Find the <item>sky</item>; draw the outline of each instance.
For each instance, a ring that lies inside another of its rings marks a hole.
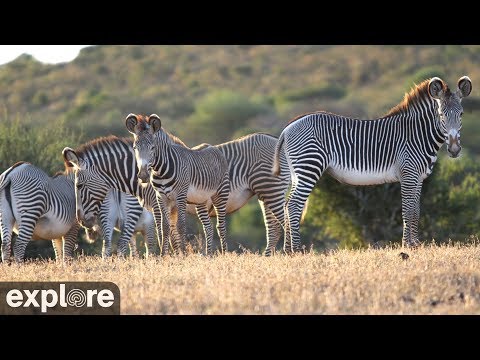
[[[90,45],[0,45],[0,65],[10,62],[22,54],[26,53],[31,55],[41,62],[53,64],[53,63],[66,62],[70,61],[76,58],[79,53],[80,49]]]

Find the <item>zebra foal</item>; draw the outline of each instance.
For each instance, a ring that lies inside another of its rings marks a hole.
[[[126,120],[126,127],[134,136],[133,147],[136,155],[138,170],[144,170],[143,164],[148,164],[148,169],[151,169],[150,181],[157,194],[157,199],[161,208],[167,210],[161,221],[169,223],[174,241],[174,248],[183,250],[186,228],[185,222],[187,202],[196,206],[197,213],[203,225],[206,239],[206,253],[211,254],[212,248],[213,230],[208,213],[207,202],[212,202],[217,218],[217,231],[220,239],[222,252],[227,251],[226,234],[226,206],[229,194],[230,185],[227,161],[222,153],[215,147],[208,144],[203,144],[191,149],[178,144],[172,143],[170,135],[162,129],[161,119],[154,113],[146,119],[146,123],[139,123],[137,116],[130,114]],[[148,172],[139,172],[139,180],[143,183],[149,183]],[[147,152],[140,152],[138,148],[147,149]]]

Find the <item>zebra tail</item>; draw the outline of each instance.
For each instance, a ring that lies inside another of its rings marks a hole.
[[[280,159],[280,152],[284,142],[284,133],[283,130],[277,142],[274,155],[272,173],[275,176],[279,176],[281,172]]]
[[[23,161],[19,161],[6,170],[1,174],[0,175],[0,191],[4,189],[10,182],[10,179],[8,175],[17,167],[24,164],[30,164],[27,162]]]
[[[5,172],[0,175],[0,191],[4,191],[2,190],[9,184],[10,180],[7,175],[9,174]]]

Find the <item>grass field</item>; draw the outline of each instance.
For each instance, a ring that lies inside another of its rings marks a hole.
[[[0,265],[0,281],[112,281],[119,286],[121,293],[121,314],[480,314],[480,245],[471,244],[459,246],[443,246],[427,245],[414,250],[403,250],[399,248],[333,251],[325,254],[310,254],[292,256],[278,255],[268,258],[255,254],[230,254],[208,258],[197,254],[181,257],[123,260],[116,258],[104,260],[98,257],[81,257],[66,265],[49,261],[35,261],[24,264]],[[408,253],[408,259],[402,259],[401,251]]]

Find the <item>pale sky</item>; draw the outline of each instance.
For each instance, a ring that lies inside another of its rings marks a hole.
[[[24,53],[30,54],[39,61],[52,64],[52,63],[67,62],[76,58],[79,53],[80,49],[90,45],[0,45],[0,65],[10,62],[19,56]]]

